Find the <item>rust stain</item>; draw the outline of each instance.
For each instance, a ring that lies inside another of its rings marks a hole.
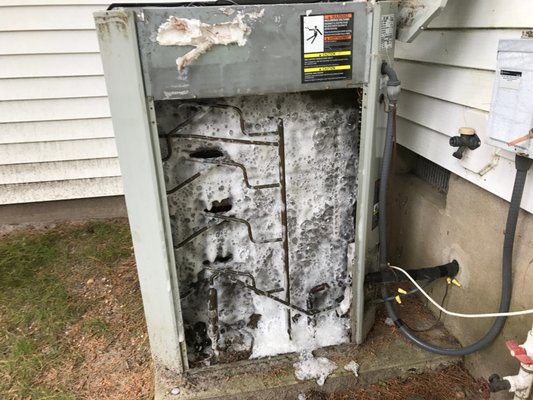
[[[114,31],[122,33],[126,36],[128,36],[128,32],[129,18],[130,16],[128,12],[121,10],[111,10],[113,11],[108,11],[104,14],[96,15],[95,18],[95,24],[98,35],[102,40],[110,39],[112,27]]]

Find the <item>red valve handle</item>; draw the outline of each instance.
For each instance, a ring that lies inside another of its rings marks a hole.
[[[533,365],[533,358],[529,357],[525,349],[520,346],[513,340],[510,340],[506,342],[507,349],[508,348],[511,353],[511,355],[523,364],[529,365]]]

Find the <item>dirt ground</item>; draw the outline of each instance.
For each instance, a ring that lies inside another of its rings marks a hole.
[[[0,399],[58,399],[62,400],[81,399],[153,399],[153,374],[139,288],[127,222],[123,220],[116,220],[27,230],[6,234],[0,237]],[[489,397],[484,383],[475,381],[462,367],[454,366],[439,372],[410,376],[347,392],[328,395],[317,392],[308,393],[306,399],[346,400],[350,399],[417,400],[480,399]]]
[[[377,384],[345,392],[336,393],[323,398],[330,400],[424,400],[445,400],[464,399],[468,400],[483,399],[490,399],[487,382],[474,380],[462,366],[451,366],[441,371],[409,376],[403,379],[398,378]],[[310,396],[307,400],[314,400]]]

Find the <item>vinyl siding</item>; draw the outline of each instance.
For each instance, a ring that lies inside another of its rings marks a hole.
[[[403,92],[399,104],[398,139],[399,143],[502,198],[509,200],[513,184],[514,170],[514,154],[494,147],[487,143],[486,131],[495,74],[498,40],[503,39],[520,38],[523,31],[533,29],[533,2],[518,0],[507,1],[495,0],[449,0],[446,9],[410,44],[397,42],[396,53],[396,67],[402,83]],[[467,126],[475,128],[482,141],[481,148],[467,154],[461,161],[452,157],[453,150],[448,143],[449,137],[457,135],[458,127]],[[533,177],[530,177],[521,207],[533,213]]]
[[[108,6],[101,1],[84,1],[76,2],[4,0],[0,3],[0,155],[0,204],[22,203],[118,195],[122,194],[122,186],[104,79],[92,17],[93,12]]]
[[[106,9],[110,3],[102,0],[1,0],[0,5],[0,155],[0,204],[8,204],[121,195],[123,192],[102,66],[92,12]]]

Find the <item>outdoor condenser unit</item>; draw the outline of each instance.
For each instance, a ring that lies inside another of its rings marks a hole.
[[[373,312],[366,307],[363,286],[365,272],[377,269],[377,184],[384,116],[384,79],[380,72],[382,63],[393,59],[397,9],[397,1],[224,5],[216,3],[127,6],[95,14],[139,275],[152,352],[158,374],[180,372],[190,368],[270,356],[348,342],[361,343],[372,322]]]

